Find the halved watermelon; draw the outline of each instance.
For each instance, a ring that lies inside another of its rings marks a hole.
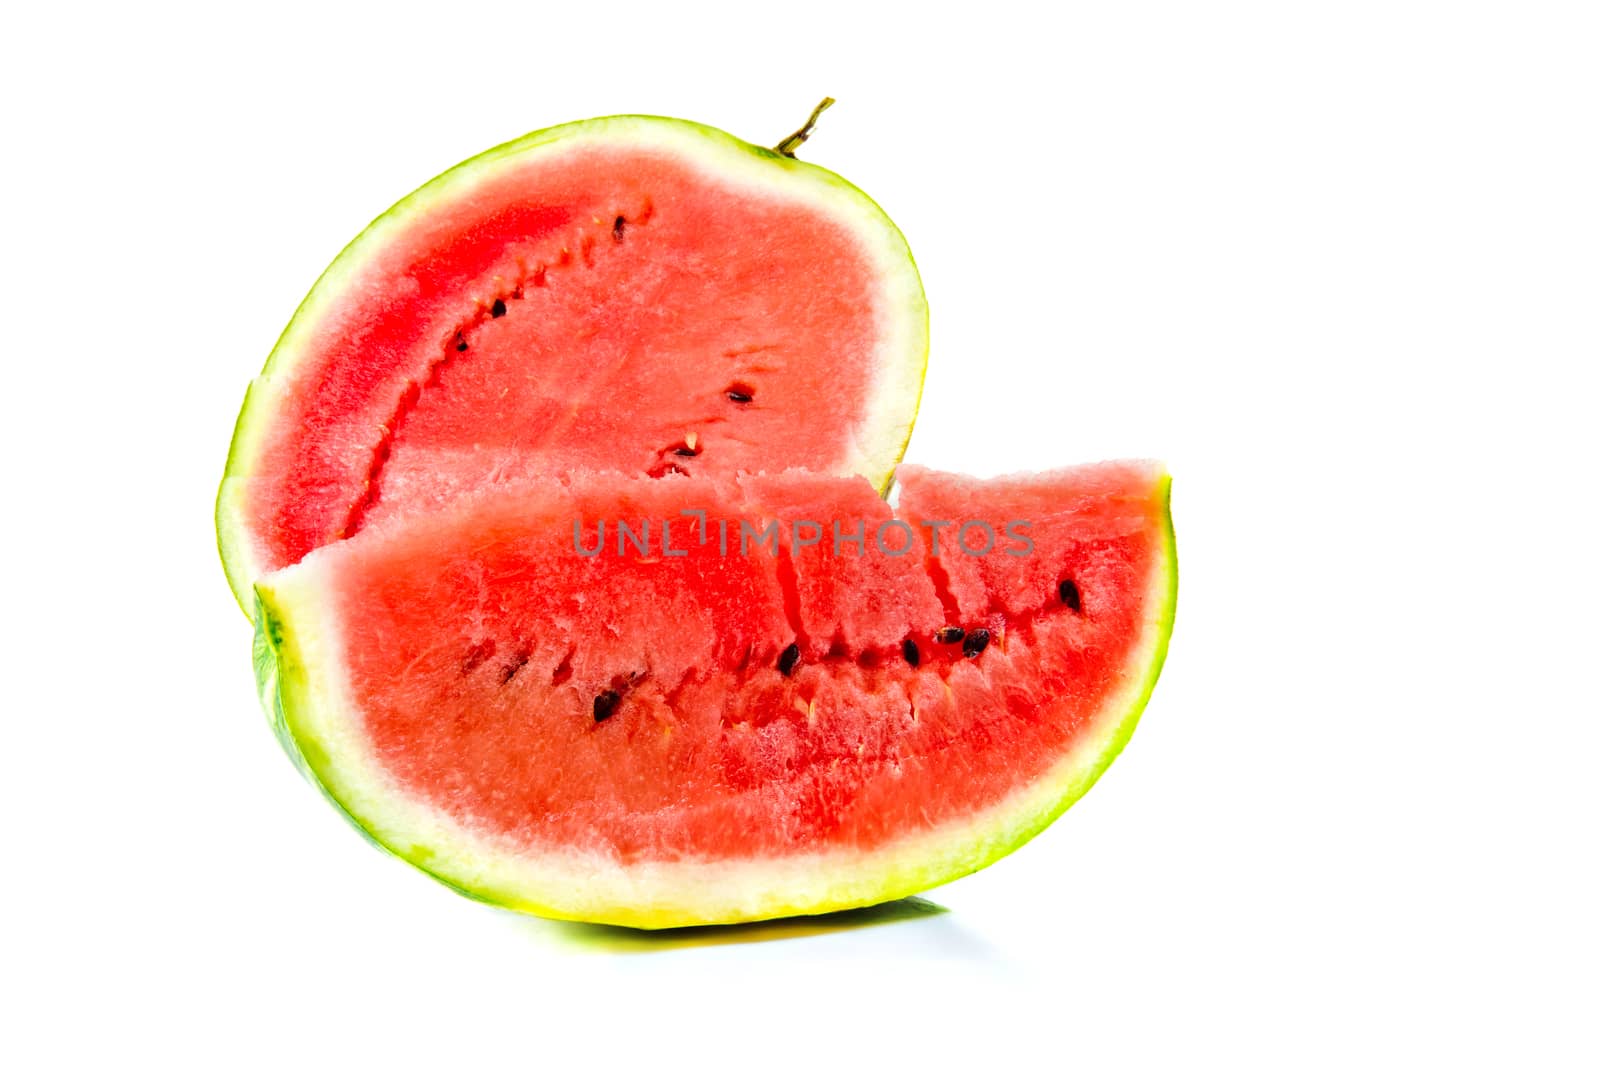
[[[1161,669],[1175,606],[1176,566],[1165,473],[1157,464],[1128,462],[984,481],[902,467],[895,511],[865,481],[789,473],[712,481],[593,475],[476,491],[443,508],[377,523],[258,583],[258,665],[265,697],[287,748],[341,810],[381,846],[471,896],[538,914],[646,927],[738,921],[833,910],[902,897],[983,867],[1040,831],[1090,786],[1127,740]]]
[[[794,467],[863,475],[882,487],[903,452],[917,408],[927,348],[927,311],[918,274],[902,235],[870,198],[833,173],[692,122],[624,115],[557,126],[493,149],[432,180],[378,218],[340,254],[305,299],[245,398],[216,507],[219,541],[230,584],[243,607],[257,578],[386,516],[430,508],[474,486],[583,468],[698,477]]]

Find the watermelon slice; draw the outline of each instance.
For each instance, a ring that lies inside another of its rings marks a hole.
[[[1176,567],[1165,472],[1155,464],[1131,461],[983,481],[903,467],[895,510],[864,479],[789,473],[715,480],[593,474],[478,490],[440,508],[370,525],[360,536],[321,548],[258,583],[257,668],[270,712],[290,753],[347,816],[379,845],[470,896],[537,914],[645,927],[738,921],[835,910],[903,897],[983,867],[1038,833],[1089,787],[1126,742],[1160,672],[1175,607]]]
[[[244,607],[255,579],[387,516],[430,508],[474,486],[584,468],[709,478],[741,470],[798,468],[863,475],[883,487],[906,444],[919,400],[927,347],[927,311],[918,274],[901,233],[867,196],[831,172],[692,122],[624,115],[538,131],[469,160],[423,186],[375,221],[340,254],[305,299],[245,397],[217,502],[218,539],[231,587]]]

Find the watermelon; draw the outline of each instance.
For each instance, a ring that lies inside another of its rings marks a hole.
[[[1121,462],[983,481],[903,466],[893,508],[866,478],[804,473],[653,479],[641,474],[578,474],[477,487],[440,506],[381,519],[257,580],[257,669],[268,706],[289,753],[355,825],[382,847],[469,896],[535,914],[644,927],[730,922],[829,911],[900,898],[984,867],[1038,833],[1089,787],[1126,742],[1158,677],[1173,616],[1177,576],[1165,470],[1153,462]]]
[[[377,219],[338,256],[304,300],[245,397],[217,501],[217,534],[230,585],[247,610],[254,580],[386,517],[426,510],[479,486],[584,468],[709,479],[742,470],[799,468],[864,476],[882,488],[903,452],[918,405],[927,349],[927,310],[916,268],[901,233],[871,199],[837,175],[792,157],[811,124],[771,151],[694,122],[646,116],[618,116],[543,129],[477,156],[422,186]]]

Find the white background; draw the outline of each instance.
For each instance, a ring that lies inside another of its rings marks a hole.
[[[428,7],[8,7],[3,19],[4,501],[4,1014],[0,1058],[13,1063],[792,1062],[1597,1062],[1600,700],[1596,697],[1595,365],[1600,355],[1600,37],[1593,5],[1526,3],[976,5],[881,14],[873,6],[438,4]],[[530,129],[592,115],[639,110],[695,118],[767,144],[790,132],[824,93],[840,99],[801,155],[856,180],[909,234],[933,309],[933,353],[912,460],[980,473],[1131,455],[1163,456],[1173,468],[1183,587],[1169,664],[1136,739],[1098,787],[1041,838],[991,869],[925,895],[946,912],[839,929],[825,922],[651,937],[514,917],[463,900],[364,845],[289,767],[253,704],[248,627],[231,602],[214,550],[211,506],[239,399],[306,287],[366,220],[448,164]]]

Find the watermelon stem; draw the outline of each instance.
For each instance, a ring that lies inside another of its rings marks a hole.
[[[783,156],[796,159],[795,152],[810,136],[822,112],[834,104],[835,100],[831,97],[825,97],[812,112],[806,123],[799,129],[785,138],[775,146],[774,151]]]

